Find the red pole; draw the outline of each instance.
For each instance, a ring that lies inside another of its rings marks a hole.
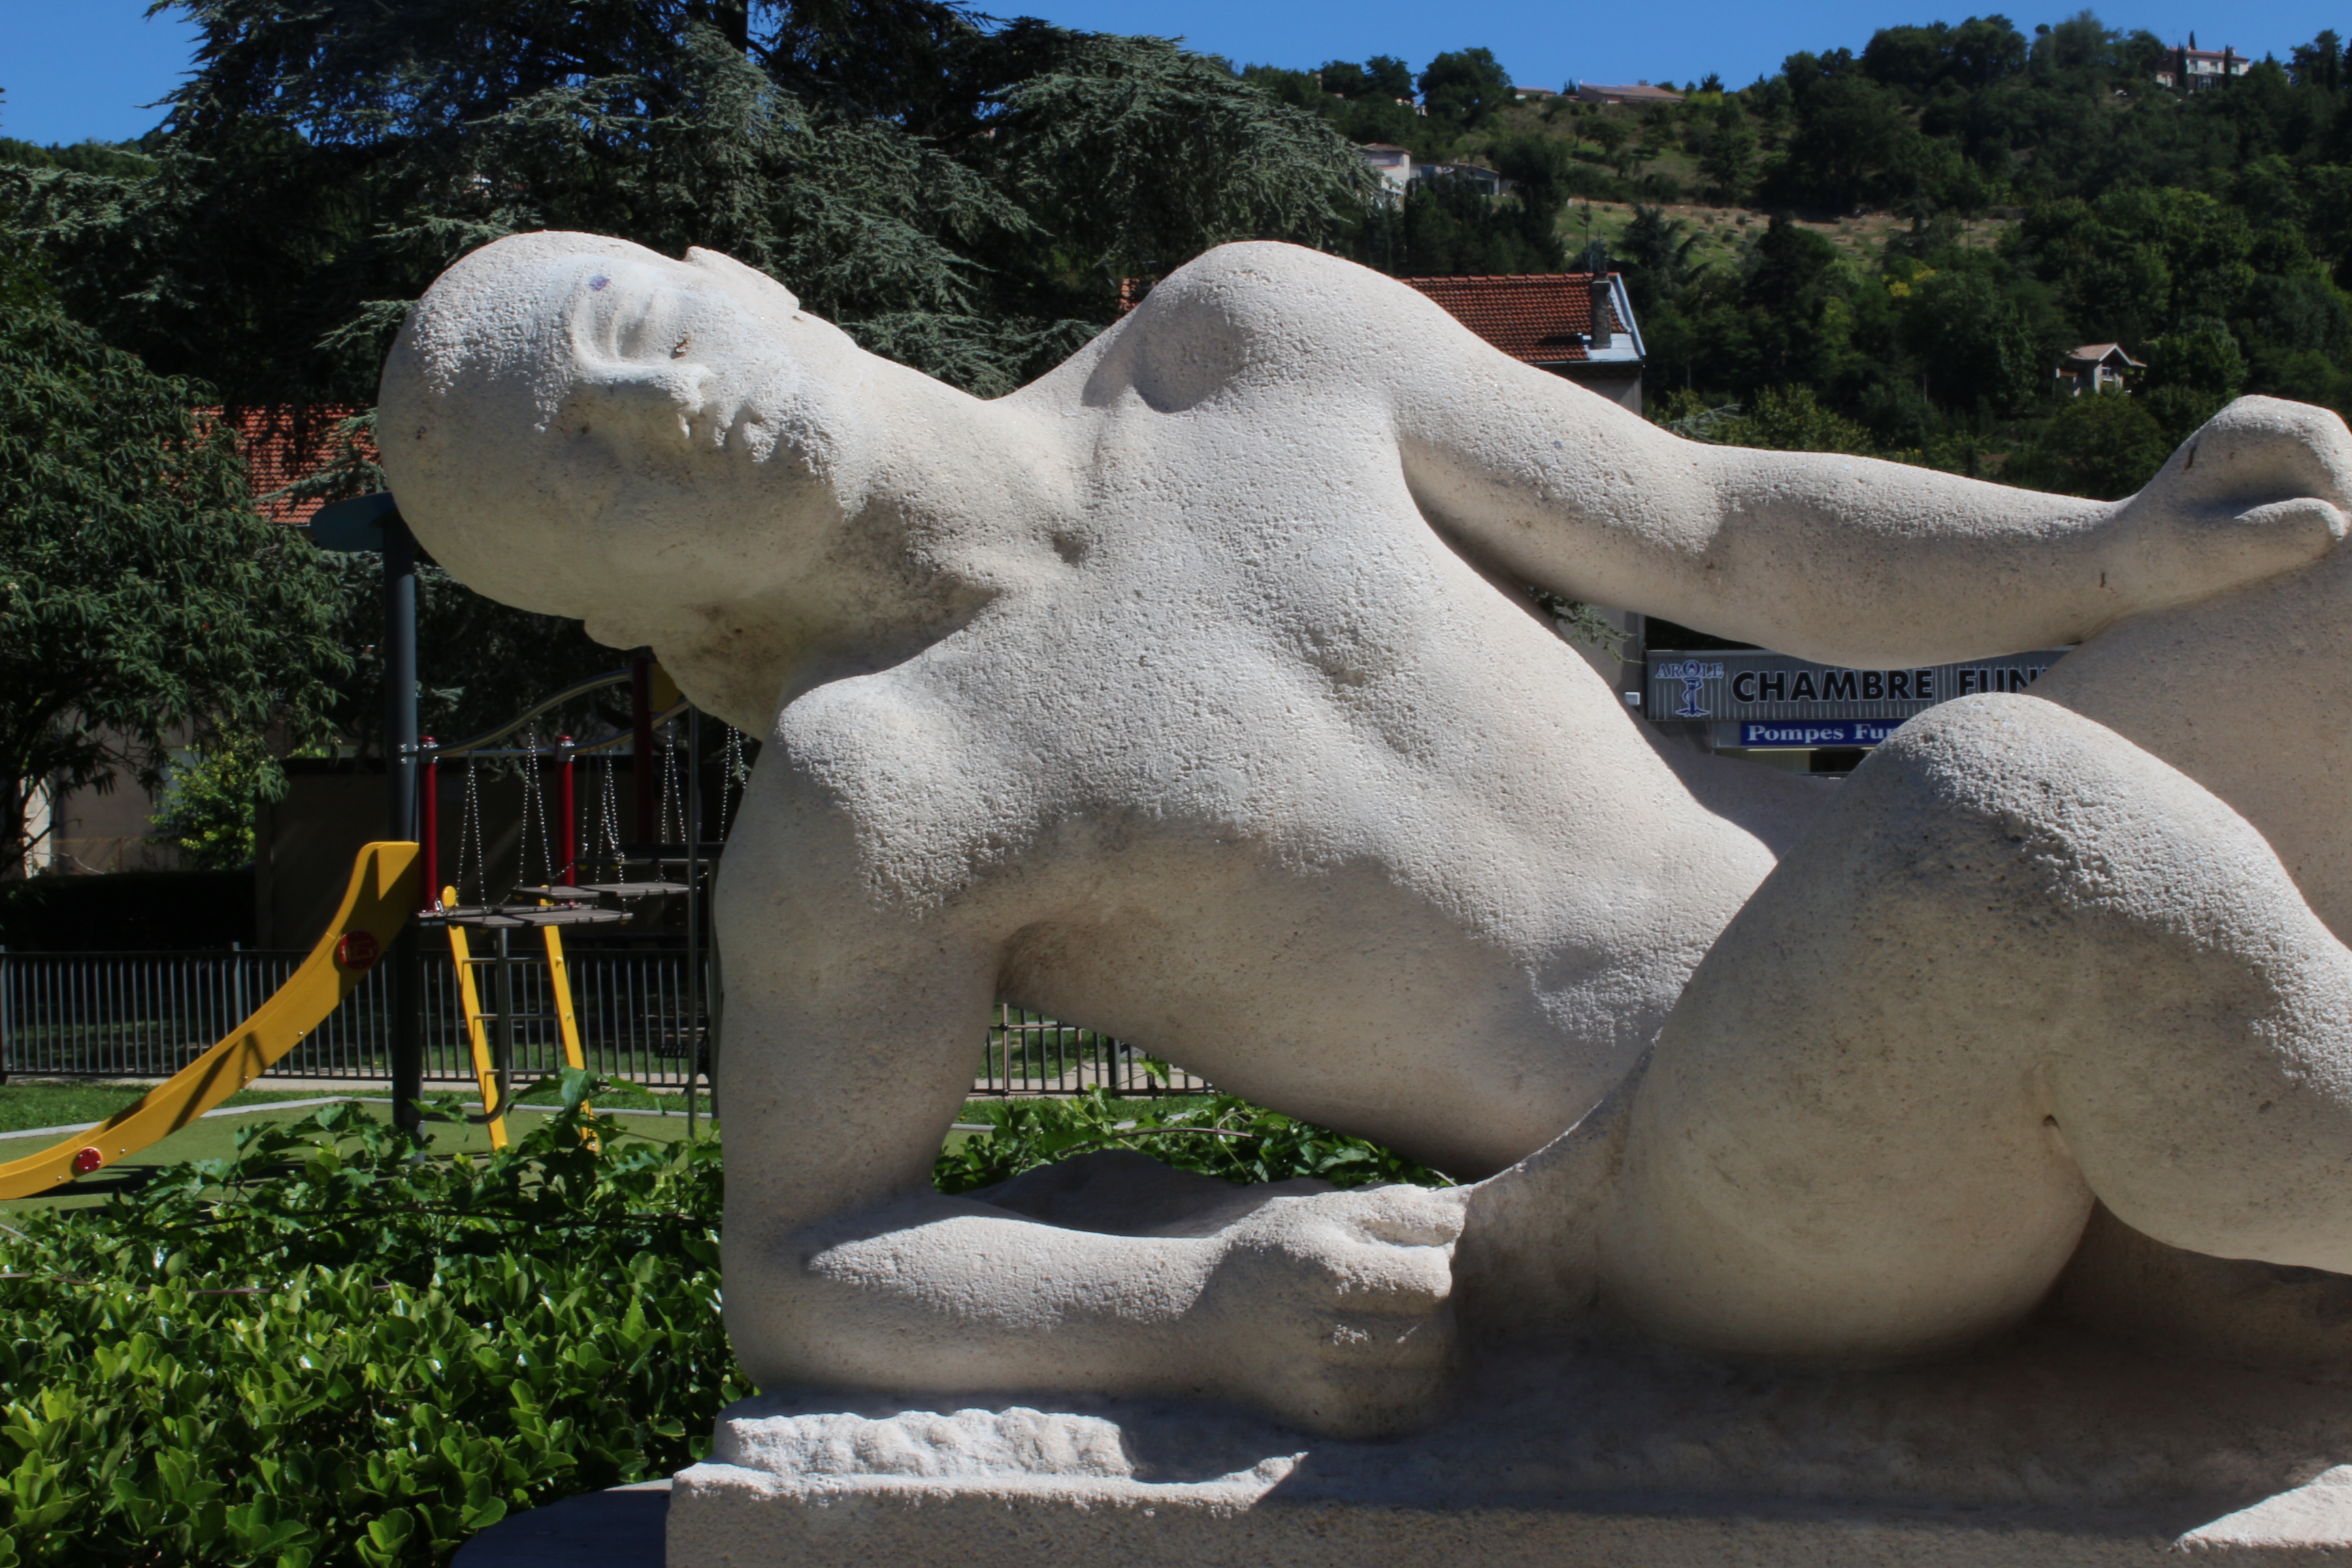
[[[558,814],[561,821],[561,868],[558,874],[558,881],[567,886],[576,883],[578,857],[574,784],[574,768],[571,735],[558,735],[556,747]]]
[[[632,707],[634,730],[633,789],[635,799],[635,835],[636,842],[648,845],[656,839],[655,818],[659,785],[655,774],[650,654],[638,654],[633,658],[631,674]]]
[[[421,742],[421,771],[419,800],[419,844],[424,885],[420,891],[422,910],[428,912],[440,905],[441,885],[438,876],[438,795],[437,758],[433,736],[425,736]]]

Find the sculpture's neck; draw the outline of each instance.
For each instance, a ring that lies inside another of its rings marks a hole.
[[[703,607],[661,658],[691,696],[742,728],[765,728],[780,707],[819,685],[897,666],[960,629],[991,600],[1035,577],[1076,503],[1058,429],[1044,428],[1034,414],[977,400],[908,371],[887,386],[863,454],[839,488],[842,509],[789,581],[767,593]]]

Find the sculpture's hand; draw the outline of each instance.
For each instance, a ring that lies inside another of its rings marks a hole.
[[[1343,1436],[1374,1436],[1406,1429],[1434,1414],[1445,1390],[1455,1346],[1450,1256],[1465,1215],[1461,1190],[1438,1191],[1399,1185],[1272,1199],[1218,1236],[1220,1255],[1197,1310],[1207,1341],[1199,1349],[1219,1369],[1226,1392],[1312,1429]]]
[[[2322,408],[2263,397],[2240,398],[2206,423],[2138,493],[2117,504],[2114,548],[2102,586],[2121,595],[2126,615],[2189,600],[2306,564],[2344,539],[2352,501],[2352,437],[2339,416]]]

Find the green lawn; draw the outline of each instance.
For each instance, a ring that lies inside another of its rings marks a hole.
[[[104,1121],[139,1099],[146,1090],[146,1085],[93,1081],[26,1081],[0,1085],[0,1137],[28,1129],[70,1125]],[[236,1106],[318,1097],[323,1090],[246,1090],[232,1095],[224,1105]]]

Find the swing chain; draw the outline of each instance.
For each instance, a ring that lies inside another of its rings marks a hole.
[[[525,731],[525,748],[529,754],[523,768],[526,840],[532,826],[536,826],[544,875],[541,885],[552,885],[558,880],[552,860],[553,844],[547,821],[544,782],[540,765],[538,735],[534,725]],[[517,862],[524,879],[529,880],[529,842],[524,843]]]
[[[466,763],[456,883],[460,905],[466,903],[467,853],[470,845],[472,852],[478,903],[488,901],[486,852],[480,822],[478,762],[469,753]]]

